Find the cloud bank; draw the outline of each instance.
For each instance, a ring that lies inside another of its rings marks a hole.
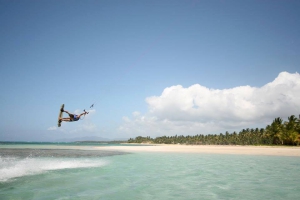
[[[185,88],[180,85],[172,86],[164,89],[160,96],[154,96],[146,98],[146,102],[148,105],[148,112],[143,115],[137,111],[130,117],[123,117],[123,123],[119,130],[132,137],[140,135],[147,136],[176,135],[216,134],[230,130],[234,130],[238,131],[242,128],[248,128],[248,126],[253,126],[257,124],[265,124],[269,123],[276,117],[287,117],[293,114],[298,114],[300,111],[300,75],[297,73],[292,74],[287,72],[281,72],[275,80],[259,88],[248,86],[242,86],[226,89],[211,89],[198,84]]]

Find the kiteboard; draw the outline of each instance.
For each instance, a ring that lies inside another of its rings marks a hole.
[[[58,127],[61,127],[61,123],[60,118],[62,118],[63,114],[62,110],[64,109],[64,104],[62,104],[60,110],[59,109],[58,123]]]

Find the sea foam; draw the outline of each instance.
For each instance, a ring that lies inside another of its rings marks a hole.
[[[103,159],[77,158],[64,159],[60,158],[43,158],[29,157],[25,158],[7,157],[0,157],[0,182],[4,182],[15,178],[24,176],[33,175],[44,173],[48,171],[55,170],[68,169],[77,168],[81,168],[100,167],[109,163]]]

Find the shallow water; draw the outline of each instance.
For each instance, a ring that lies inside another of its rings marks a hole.
[[[0,149],[0,199],[123,199],[215,199],[298,199],[300,195],[299,173],[300,159],[296,157],[264,156],[229,155],[173,153],[138,153],[124,154],[117,152],[78,150],[59,150],[54,148],[33,150],[9,148]],[[30,150],[36,152],[30,154]]]

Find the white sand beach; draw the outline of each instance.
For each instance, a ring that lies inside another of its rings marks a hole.
[[[138,145],[136,146],[116,146],[94,147],[100,150],[114,150],[128,152],[170,152],[193,153],[202,153],[225,154],[234,154],[255,155],[259,155],[282,156],[300,156],[300,147],[282,147],[260,146],[233,146],[211,145],[153,145],[149,146],[145,145]]]

